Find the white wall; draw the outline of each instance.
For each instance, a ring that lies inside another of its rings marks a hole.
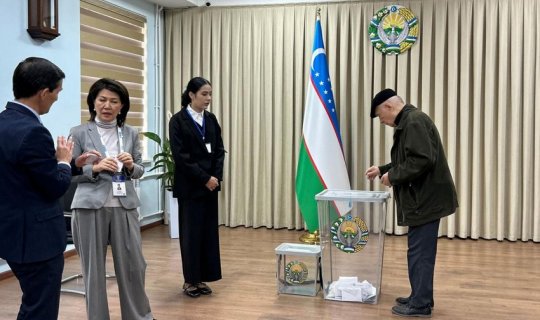
[[[4,109],[7,101],[13,100],[12,85],[12,79],[13,71],[19,62],[30,56],[39,56],[50,60],[61,68],[66,75],[58,101],[54,104],[50,112],[42,117],[44,124],[51,132],[54,138],[58,135],[66,135],[71,127],[78,124],[80,111],[79,106],[80,102],[80,50],[79,13],[79,1],[61,1],[59,7],[59,20],[58,25],[61,36],[51,41],[33,40],[27,32],[27,1],[1,1],[0,6],[0,28],[8,32],[3,32],[0,67],[0,110]]]

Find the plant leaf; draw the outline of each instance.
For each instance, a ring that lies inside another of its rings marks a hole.
[[[156,133],[150,132],[141,132],[142,135],[155,142],[161,147],[161,138]]]

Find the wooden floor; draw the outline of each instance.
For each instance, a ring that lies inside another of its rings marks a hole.
[[[400,319],[390,313],[395,297],[409,294],[406,263],[406,236],[386,236],[382,285],[379,303],[375,305],[324,300],[321,294],[316,297],[276,294],[274,248],[283,242],[297,242],[301,232],[295,231],[220,227],[223,280],[210,284],[214,291],[213,295],[193,299],[181,293],[180,287],[183,282],[178,241],[169,239],[167,227],[161,225],[143,231],[143,247],[147,262],[146,287],[154,315],[159,320],[186,319],[236,319],[240,320],[259,319]],[[540,319],[540,244],[533,243],[463,240],[441,238],[439,244],[435,280],[435,308],[433,314],[434,319],[472,319],[507,320]],[[20,301],[20,290],[15,278],[0,280],[0,319],[15,319]],[[59,319],[86,319],[84,298],[77,295],[62,293]],[[121,319],[115,280],[109,280],[108,293],[112,319]],[[78,273],[80,269],[78,256],[66,258],[65,275]],[[108,270],[113,270],[112,259],[108,255]]]

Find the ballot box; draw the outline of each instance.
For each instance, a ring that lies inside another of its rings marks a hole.
[[[321,286],[320,281],[320,245],[287,243],[283,243],[275,248],[277,267],[276,277],[277,279],[277,288],[278,294],[282,293],[299,295],[314,296],[319,292]]]
[[[385,228],[385,222],[387,207],[387,202],[390,197],[389,192],[350,190],[325,190],[315,196],[318,205],[322,279],[322,286],[324,298],[330,300],[377,304],[380,293],[382,274]]]

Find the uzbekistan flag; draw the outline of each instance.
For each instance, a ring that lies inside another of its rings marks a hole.
[[[310,80],[308,84],[304,117],[303,122],[303,137],[300,149],[296,180],[296,194],[300,209],[309,231],[312,232],[318,229],[318,213],[315,195],[326,189],[350,190],[350,183],[345,162],[333,94],[331,86],[326,54],[323,41],[320,17],[317,15],[310,72]],[[342,202],[336,202],[334,206],[337,215],[341,216],[350,210],[350,207]]]

